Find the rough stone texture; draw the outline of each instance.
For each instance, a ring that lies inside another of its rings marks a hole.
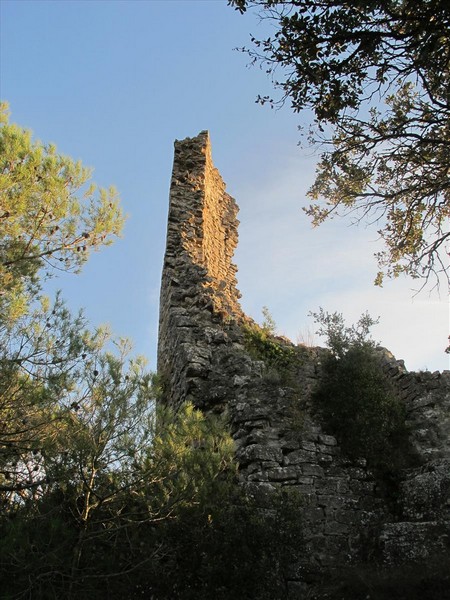
[[[176,407],[187,399],[203,410],[227,411],[235,441],[241,480],[252,492],[266,496],[279,486],[297,490],[304,499],[303,518],[306,549],[300,564],[293,565],[289,587],[292,599],[302,595],[306,585],[318,580],[324,571],[335,570],[351,564],[377,563],[392,566],[425,561],[430,557],[449,560],[450,551],[450,370],[439,373],[411,373],[385,349],[380,349],[380,358],[387,377],[391,377],[407,409],[412,442],[418,457],[418,466],[405,470],[399,482],[395,508],[386,499],[363,460],[351,463],[342,454],[336,439],[323,430],[311,409],[311,392],[320,377],[320,365],[324,349],[297,347],[280,337],[279,345],[297,354],[296,371],[289,374],[288,383],[259,360],[255,360],[246,349],[242,325],[252,321],[241,311],[232,256],[237,242],[237,208],[212,162],[208,132],[201,132],[198,137],[176,142],[170,201],[168,229],[161,292],[158,369],[164,383],[164,401]]]
[[[218,324],[234,319],[241,319],[243,315],[238,299],[240,295],[236,287],[236,268],[231,261],[237,242],[237,204],[226,192],[223,180],[212,162],[208,131],[203,131],[195,138],[176,142],[174,164],[171,184],[166,251],[164,261],[161,290],[158,356],[158,372],[167,377],[166,384],[170,390],[170,402],[175,406],[190,397],[198,397],[197,389],[210,369],[212,348],[225,342],[228,337]]]

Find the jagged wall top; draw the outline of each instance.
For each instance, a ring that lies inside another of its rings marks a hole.
[[[237,204],[227,192],[222,178],[212,162],[210,139],[207,131],[202,131],[198,136],[175,142],[173,171],[171,183],[166,250],[164,261],[161,291],[158,358],[158,370],[162,375],[171,379],[170,386],[175,396],[172,400],[176,405],[186,397],[186,380],[203,360],[200,352],[198,336],[194,335],[193,327],[200,325],[205,328],[211,320],[238,321],[245,318],[239,303],[240,294],[237,289],[236,266],[231,262],[238,239]]]
[[[240,316],[242,312],[238,302],[240,295],[236,287],[236,267],[231,260],[238,241],[237,220],[238,207],[234,200],[225,190],[225,183],[212,162],[210,138],[207,131],[203,131],[197,137],[175,142],[174,162],[171,185],[166,257],[165,266],[173,266],[171,259],[181,254],[193,264],[205,270],[204,277],[205,290],[209,295],[216,311],[232,316]],[[178,268],[177,272],[180,277],[182,272]]]

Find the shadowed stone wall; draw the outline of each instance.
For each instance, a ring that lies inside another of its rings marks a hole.
[[[396,497],[388,499],[363,460],[350,462],[342,453],[336,439],[323,429],[311,407],[311,393],[320,378],[324,349],[295,346],[281,337],[277,341],[281,348],[296,355],[295,369],[285,378],[249,353],[243,326],[253,322],[241,311],[232,256],[237,243],[237,205],[226,192],[224,182],[213,165],[208,132],[201,132],[197,137],[176,142],[171,188],[166,251],[162,277],[158,361],[158,369],[164,384],[164,401],[176,407],[187,399],[203,410],[227,412],[235,441],[241,483],[254,493],[266,495],[278,487],[295,489],[302,495],[305,551],[301,562],[290,566],[289,584],[290,598],[304,597],[305,587],[321,581],[323,572],[355,564],[401,565],[414,561],[422,565],[431,559],[450,560],[450,373],[411,373],[387,351],[380,349],[380,357],[387,376],[393,380],[407,411],[412,443],[418,455],[418,465],[403,472],[397,487]]]

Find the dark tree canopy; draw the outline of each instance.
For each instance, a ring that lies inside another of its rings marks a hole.
[[[272,76],[275,87],[281,90],[281,104],[288,99],[294,112],[310,109],[315,117],[310,140],[324,144],[316,180],[309,193],[314,203],[305,209],[316,226],[332,215],[351,212],[378,223],[380,235],[385,244],[384,251],[377,255],[380,270],[375,283],[381,284],[384,276],[396,277],[402,273],[425,279],[424,284],[434,277],[449,276],[448,253],[450,204],[450,107],[450,5],[447,0],[359,0],[349,2],[334,0],[295,0],[291,2],[272,0],[228,0],[241,14],[251,7],[259,9],[260,15],[275,24],[275,35],[261,41],[252,36],[253,49],[243,49]],[[260,103],[274,103],[273,98],[257,97]]]

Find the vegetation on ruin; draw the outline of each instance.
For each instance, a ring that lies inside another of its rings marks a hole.
[[[263,322],[261,326],[256,324],[244,325],[243,329],[245,346],[247,350],[252,358],[262,361],[265,365],[267,371],[266,375],[278,381],[291,382],[295,376],[296,369],[304,362],[307,349],[299,346],[295,346],[288,340],[276,335],[276,324],[267,307],[263,307]]]
[[[289,368],[293,360],[295,353],[295,349],[278,340],[273,336],[262,328],[257,325],[246,325],[244,328],[244,336],[246,348],[249,352],[251,356],[257,360],[262,360],[269,369],[274,369],[278,371],[284,371]]]
[[[366,459],[368,466],[383,475],[395,473],[409,461],[408,431],[405,423],[406,410],[392,383],[383,371],[380,353],[376,349],[376,344],[370,336],[370,328],[377,323],[366,312],[355,325],[347,328],[341,313],[328,313],[322,309],[312,315],[319,326],[318,334],[325,336],[330,353],[324,360],[322,366],[323,373],[313,398],[327,431],[336,436],[344,452],[352,459]]]
[[[315,182],[309,193],[313,203],[305,209],[315,226],[334,216],[351,214],[354,219],[377,224],[385,249],[376,255],[379,267],[375,282],[381,286],[384,276],[397,277],[402,273],[438,284],[441,276],[449,278],[449,267],[446,255],[449,236],[450,197],[448,172],[450,139],[450,110],[448,89],[450,84],[450,7],[445,0],[390,0],[382,3],[372,0],[350,3],[339,0],[228,0],[241,13],[252,7],[270,24],[272,33],[265,39],[251,38],[253,47],[242,49],[271,76],[276,89],[281,90],[279,99],[258,96],[258,103],[276,105],[289,101],[293,110],[313,117],[308,141],[319,145],[322,151]]]

